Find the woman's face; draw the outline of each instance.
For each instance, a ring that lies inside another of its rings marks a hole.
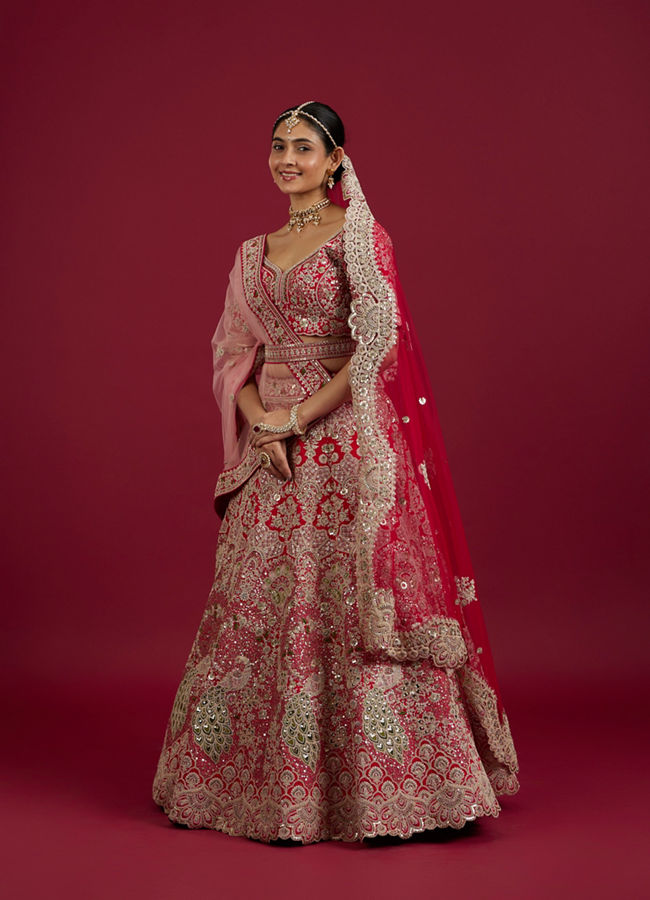
[[[326,153],[325,146],[318,133],[302,120],[288,133],[286,126],[286,120],[282,120],[276,127],[272,140],[269,164],[274,181],[284,194],[296,194],[324,189],[328,171],[333,171],[339,163],[334,164],[334,156],[338,151],[330,155]]]

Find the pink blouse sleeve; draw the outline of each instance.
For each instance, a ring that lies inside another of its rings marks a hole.
[[[238,392],[252,374],[257,371],[263,360],[263,343],[251,328],[252,324],[246,313],[241,271],[240,248],[237,253],[234,265],[230,274],[223,313],[218,323],[211,342],[213,353],[213,391],[221,412],[224,455],[224,468],[228,469],[238,464],[245,454],[248,440],[248,424],[237,406],[236,397]]]

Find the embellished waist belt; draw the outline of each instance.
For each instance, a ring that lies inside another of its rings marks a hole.
[[[322,341],[309,343],[272,345],[265,345],[265,361],[274,363],[289,362],[298,362],[315,359],[340,357],[352,354],[356,348],[356,341],[350,338],[344,338],[332,341]]]

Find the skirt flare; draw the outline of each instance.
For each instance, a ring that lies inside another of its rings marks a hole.
[[[396,663],[371,656],[362,649],[355,593],[355,519],[359,462],[352,404],[347,401],[287,446],[293,479],[283,484],[261,468],[231,498],[218,535],[214,582],[171,709],[153,784],[153,798],[173,822],[261,840],[291,839],[305,844],[328,839],[354,841],[378,835],[410,836],[415,832],[442,827],[462,828],[469,819],[500,814],[497,794],[517,791],[516,776],[506,778],[483,740],[475,739],[456,669],[437,667],[428,659]],[[265,377],[259,389],[267,410],[297,403],[293,379]]]

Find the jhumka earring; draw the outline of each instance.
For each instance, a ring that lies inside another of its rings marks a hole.
[[[330,190],[334,188],[334,184],[333,173],[329,173],[329,175],[327,179],[327,186]]]

